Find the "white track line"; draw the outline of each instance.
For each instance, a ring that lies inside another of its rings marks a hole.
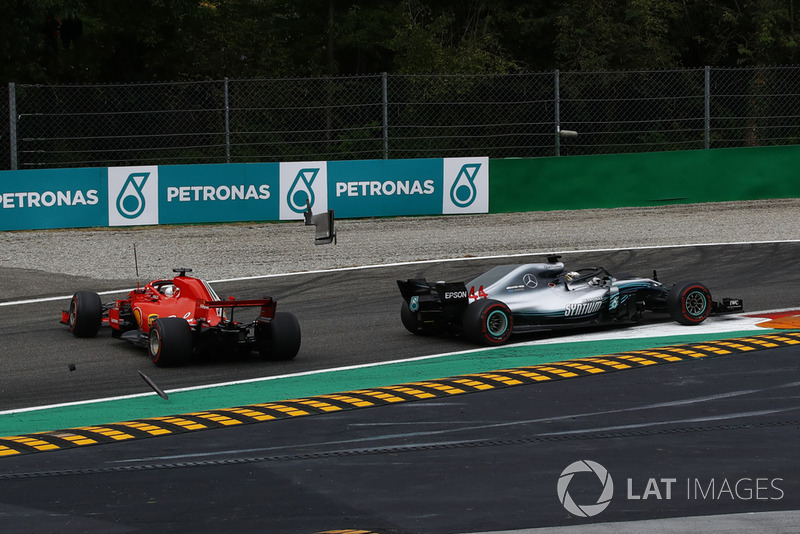
[[[562,251],[546,251],[500,255],[493,255],[473,257],[434,259],[350,267],[324,269],[250,276],[215,280],[209,281],[209,283],[221,283],[252,280],[327,273],[354,271],[412,265],[485,260],[493,259],[514,258],[530,256],[544,256],[552,254],[567,254],[613,252],[636,250],[672,249],[677,248],[767,244],[790,243],[800,243],[800,240],[776,240],[767,241],[730,242],[651,246],[586,249],[582,249]],[[71,299],[72,295],[59,296],[4,302],[0,302],[0,307],[4,307]],[[133,291],[134,288],[101,291],[99,295],[106,295]]]
[[[276,375],[171,389],[164,391],[169,394],[283,379],[310,376],[319,374],[362,369],[469,354],[521,347],[562,343],[572,343],[619,339],[620,332],[616,330],[610,332],[578,335],[518,343],[496,347],[477,347],[472,349],[387,361],[377,362],[330,368],[280,375]],[[156,395],[155,391],[137,394],[91,399],[80,401],[0,411],[0,415],[7,415],[90,404],[138,398]],[[663,330],[656,334],[652,328],[659,325],[647,325],[640,327],[630,327],[631,332],[640,329],[646,330],[638,337],[631,335],[625,339],[651,338],[657,335],[664,337],[679,337],[689,335],[709,333],[710,329],[702,332],[698,328],[703,325],[691,327],[691,333],[687,334],[685,330],[680,333],[669,333]],[[726,319],[735,318],[739,328],[722,330],[742,331],[755,330],[754,322],[764,322],[764,318],[752,319],[745,315],[751,315],[791,311],[796,308],[751,312],[730,316]]]
[[[320,374],[382,366],[401,363],[413,362],[450,356],[493,350],[498,347],[486,347],[454,352],[437,354],[403,359],[362,364],[315,370],[281,375],[277,375],[210,384],[171,389],[164,391],[170,394],[198,390],[260,382],[289,378],[309,376]],[[156,395],[155,391],[143,393],[86,400],[32,407],[0,411],[0,415],[7,415],[56,408],[68,407],[96,403],[130,399]]]

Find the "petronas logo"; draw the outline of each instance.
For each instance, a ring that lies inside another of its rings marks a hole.
[[[477,189],[474,182],[481,165],[480,163],[469,163],[462,166],[450,190],[450,198],[454,205],[460,208],[466,207],[472,204],[475,200],[477,196]]]
[[[131,173],[126,180],[116,200],[116,207],[119,214],[126,219],[134,219],[140,216],[144,212],[146,205],[143,189],[150,174],[149,172]]]
[[[299,171],[287,194],[287,203],[290,209],[296,213],[302,213],[306,211],[307,205],[307,201],[313,207],[315,198],[312,185],[320,170],[319,168],[306,168]]]

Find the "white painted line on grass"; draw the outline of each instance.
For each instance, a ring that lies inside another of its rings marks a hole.
[[[403,359],[346,366],[279,375],[261,377],[218,383],[164,390],[169,394],[244,384],[290,378],[309,376],[320,374],[352,370],[425,360],[457,355],[493,350],[498,347],[486,347],[454,352],[437,354]],[[88,404],[132,399],[155,395],[155,391],[144,393],[110,397],[24,408],[0,411],[0,415],[7,415],[56,408],[76,406]]]

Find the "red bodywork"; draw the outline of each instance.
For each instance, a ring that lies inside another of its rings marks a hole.
[[[230,322],[225,313],[227,309],[238,307],[261,307],[259,319],[273,319],[275,314],[276,302],[271,298],[243,300],[235,300],[232,296],[227,300],[220,300],[211,287],[202,280],[187,276],[177,276],[172,279],[155,280],[147,284],[143,288],[134,290],[125,298],[114,302],[103,316],[103,323],[110,325],[117,335],[130,330],[137,329],[143,334],[148,334],[155,319],[167,317],[179,317],[185,319],[193,329],[219,326]],[[65,310],[62,314],[62,323],[67,324],[69,317]]]

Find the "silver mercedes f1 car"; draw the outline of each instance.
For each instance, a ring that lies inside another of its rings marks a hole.
[[[429,282],[424,279],[397,280],[402,297],[401,320],[406,329],[417,335],[452,333],[484,345],[499,345],[507,342],[513,333],[615,324],[639,323],[645,311],[668,313],[671,318],[684,325],[699,325],[711,314],[735,313],[743,311],[742,299],[727,298],[713,302],[709,289],[700,282],[685,282],[672,285],[661,284],[654,270],[653,279],[629,275],[613,276],[601,267],[589,267],[568,271],[558,255],[550,255],[545,263],[497,266],[469,282]]]

